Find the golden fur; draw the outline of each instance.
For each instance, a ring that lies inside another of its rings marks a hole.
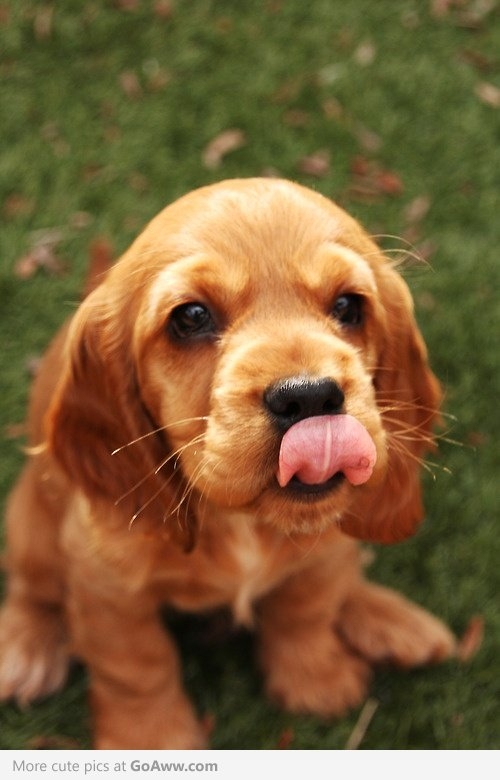
[[[314,192],[285,181],[252,179],[225,182],[189,193],[159,214],[89,295],[49,348],[34,386],[29,417],[30,443],[35,449],[11,495],[8,508],[8,592],[0,617],[0,696],[25,703],[56,690],[64,681],[70,655],[88,665],[96,748],[189,748],[205,746],[207,738],[183,689],[177,650],[157,615],[163,603],[192,613],[230,606],[236,620],[254,627],[259,637],[259,658],[267,693],[289,710],[335,716],[364,700],[372,664],[390,662],[406,668],[453,655],[456,640],[438,620],[401,597],[364,579],[356,540],[392,542],[412,534],[422,517],[419,476],[422,454],[432,446],[432,428],[438,414],[441,388],[428,366],[425,346],[415,323],[408,287],[360,226],[340,208]],[[263,406],[264,390],[282,378],[330,377],[344,390],[346,411],[365,425],[377,448],[377,466],[366,484],[353,487],[346,481],[316,497],[293,495],[276,482],[280,436]],[[192,301],[208,305],[218,328],[211,338],[176,339],[169,324],[176,308]],[[330,315],[333,302],[347,292],[362,297],[365,316],[361,327],[345,328]]]

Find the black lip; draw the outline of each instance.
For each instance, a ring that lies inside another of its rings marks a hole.
[[[282,490],[291,497],[297,500],[311,500],[323,498],[328,493],[334,490],[342,484],[345,479],[343,472],[338,472],[329,479],[323,483],[315,484],[307,484],[302,482],[294,476],[290,481]]]

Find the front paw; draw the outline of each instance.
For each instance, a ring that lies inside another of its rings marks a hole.
[[[403,668],[407,668],[440,662],[456,654],[456,639],[448,628],[438,619],[422,608],[389,589],[364,581],[350,596],[343,606],[338,617],[337,629],[342,637],[352,649],[374,664],[389,663]]]
[[[262,655],[266,692],[270,698],[283,708],[294,713],[307,713],[326,718],[342,716],[349,710],[357,707],[365,700],[371,676],[371,669],[366,662],[345,651],[331,631],[327,648],[324,642],[322,657],[318,658],[317,652],[312,651],[309,643],[293,647],[293,643],[284,643],[267,649]]]
[[[65,630],[60,611],[7,600],[0,614],[0,700],[14,699],[19,705],[23,706],[34,700],[51,694],[62,687],[67,675],[69,664],[69,658]]]

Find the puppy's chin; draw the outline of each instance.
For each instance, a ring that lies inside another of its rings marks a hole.
[[[315,486],[303,486],[299,484],[292,484],[286,488],[272,487],[262,493],[254,503],[254,507],[257,515],[265,523],[273,526],[283,533],[315,534],[323,532],[333,525],[338,523],[352,501],[353,488],[340,474],[337,478],[333,478],[328,484]]]
[[[247,485],[212,482],[201,491],[204,498],[212,505],[224,510],[242,510],[252,514],[259,522],[271,526],[285,534],[316,534],[324,531],[338,523],[352,502],[354,491],[359,489],[351,486],[340,473],[323,485],[304,485],[293,480],[286,488],[280,487],[275,477],[271,476],[264,485]]]

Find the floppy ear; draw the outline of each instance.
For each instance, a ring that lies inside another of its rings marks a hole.
[[[142,402],[131,351],[131,314],[119,311],[119,304],[111,299],[105,285],[101,285],[81,305],[70,327],[66,346],[65,367],[46,418],[47,441],[49,449],[73,483],[79,485],[89,497],[111,501],[120,507],[126,522],[136,521],[146,528],[160,527],[170,533],[187,549],[192,547],[195,529],[194,518],[183,511],[181,499],[185,486],[184,479],[167,463],[158,471],[158,466],[168,459],[169,451],[168,443],[162,431],[155,432],[157,427]]]
[[[401,540],[414,533],[423,516],[420,479],[422,458],[425,452],[434,449],[433,428],[439,417],[439,406],[442,396],[439,383],[428,365],[427,350],[414,318],[412,298],[405,282],[388,264],[378,269],[378,284],[381,301],[387,318],[381,343],[377,368],[374,381],[377,401],[387,435],[388,463],[385,479],[373,490],[368,489],[342,527],[348,533],[361,539],[388,543]]]

